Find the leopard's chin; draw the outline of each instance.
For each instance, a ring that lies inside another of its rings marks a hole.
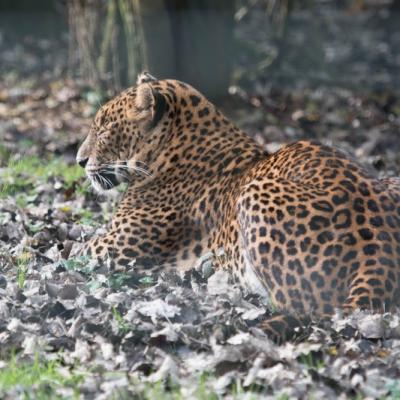
[[[115,174],[107,172],[101,172],[103,173],[89,174],[88,175],[88,176],[92,186],[97,192],[102,193],[109,191],[109,190],[114,188],[120,184],[122,182],[119,182]]]
[[[107,194],[107,192],[111,189],[109,188],[104,188],[99,182],[92,178],[89,178],[91,183],[91,185],[95,191],[96,192],[100,194]]]

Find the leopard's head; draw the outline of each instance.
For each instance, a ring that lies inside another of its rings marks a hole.
[[[137,86],[127,89],[100,108],[95,117],[88,135],[80,147],[76,156],[77,163],[85,169],[93,187],[99,191],[108,190],[123,182],[130,182],[139,183],[152,178],[152,162],[159,152],[168,134],[168,122],[163,122],[168,106],[166,99],[154,85],[158,81],[148,73],[143,73],[138,76]]]

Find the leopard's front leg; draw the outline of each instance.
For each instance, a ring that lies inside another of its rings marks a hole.
[[[95,258],[103,259],[103,260],[111,258],[115,258],[117,250],[117,246],[115,244],[114,236],[108,233],[98,236],[94,237],[84,244],[81,251],[82,255],[86,255]]]
[[[94,237],[80,247],[75,253],[70,255],[70,257],[81,256],[88,256],[94,259],[109,263],[114,270],[119,270],[154,271],[160,269],[160,261],[149,252],[146,252],[137,245],[135,239],[130,237],[128,238],[123,234],[115,230],[111,230],[106,234]]]
[[[89,256],[89,257],[96,258],[104,260],[112,257],[115,258],[115,249],[113,237],[109,234],[106,234],[98,236],[92,238],[88,241],[83,243],[76,243],[73,248],[70,254],[69,253],[69,258]]]

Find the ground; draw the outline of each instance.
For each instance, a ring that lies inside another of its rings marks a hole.
[[[295,342],[278,345],[271,342],[257,327],[257,321],[266,314],[259,298],[245,293],[230,283],[228,276],[199,261],[199,268],[183,275],[138,276],[134,274],[109,274],[107,265],[100,265],[83,258],[66,261],[63,257],[73,242],[85,240],[103,230],[121,193],[117,191],[108,199],[94,193],[74,160],[76,149],[87,132],[93,114],[103,99],[101,93],[65,76],[63,72],[37,55],[37,46],[47,54],[53,44],[45,42],[29,43],[2,49],[7,68],[2,72],[0,83],[0,363],[0,398],[89,398],[205,399],[222,397],[236,399],[343,398],[400,399],[400,314],[371,316],[367,313],[357,313],[347,319],[336,314],[330,326],[312,325],[308,333]],[[364,75],[348,85],[343,82],[302,78],[302,84],[276,84],[282,80],[281,71],[266,81],[264,70],[252,70],[245,56],[238,63],[238,84],[230,88],[231,96],[221,102],[221,107],[234,121],[273,152],[284,143],[302,138],[315,139],[347,150],[380,175],[398,176],[400,172],[400,100],[390,62],[378,75],[373,73],[373,60],[361,58],[355,67],[348,59],[345,65],[363,70]],[[22,60],[29,59],[31,67],[17,74],[14,67]],[[362,53],[361,39],[357,36],[347,44]],[[237,35],[243,40],[249,27],[247,19]],[[399,44],[398,35],[388,45],[389,54]],[[253,34],[257,29],[257,16],[246,15],[253,23]],[[380,81],[365,85],[366,76]],[[381,31],[370,40],[383,41]],[[253,75],[243,77],[246,65]],[[40,74],[34,67],[40,63]]]

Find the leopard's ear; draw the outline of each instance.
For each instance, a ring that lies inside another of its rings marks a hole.
[[[143,83],[147,83],[156,81],[158,80],[147,71],[144,71],[138,75],[137,80],[137,85],[139,85]]]
[[[127,119],[134,122],[137,121],[149,122],[149,128],[155,127],[162,117],[166,108],[166,101],[163,95],[156,90],[148,83],[143,83],[136,87],[136,95],[133,104],[127,110]]]

